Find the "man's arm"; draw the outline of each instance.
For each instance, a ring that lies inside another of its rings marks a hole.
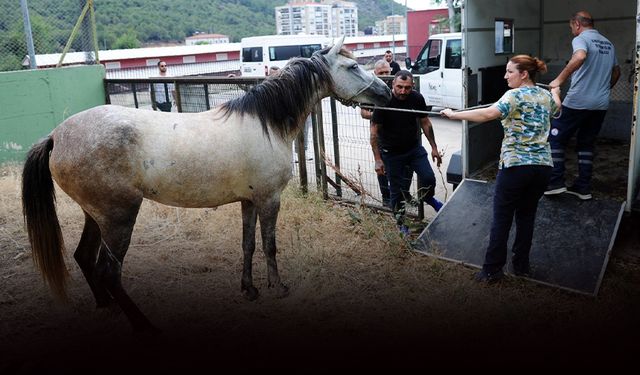
[[[373,111],[368,109],[362,108],[360,113],[362,118],[366,119],[371,120]]]
[[[420,117],[420,122],[422,130],[430,145],[432,150],[431,154],[433,161],[437,161],[438,168],[442,164],[442,159],[437,147],[434,134],[432,130],[432,125],[428,117],[426,116],[421,118]]]
[[[555,115],[555,114],[560,112],[562,107],[560,96],[560,89],[559,87],[555,87],[550,90],[550,93],[551,91],[553,101],[554,101],[557,108],[557,111],[551,115]]]
[[[156,104],[155,87],[153,83],[150,86],[150,94],[151,98],[152,108],[154,111],[157,110]]]
[[[370,143],[374,157],[375,163],[375,170],[378,175],[382,175],[385,173],[384,169],[384,165],[381,156],[378,144],[378,124],[371,121],[370,126]]]
[[[613,88],[617,82],[621,74],[621,70],[619,65],[615,65],[612,70],[611,78],[610,83],[610,88]]]
[[[177,104],[177,99],[176,88],[174,84],[172,84],[171,87],[171,92],[173,100],[173,102]],[[169,101],[169,98],[167,98],[167,101]]]
[[[586,59],[587,58],[587,54],[585,50],[579,49],[572,56],[570,60],[565,67],[561,72],[554,80],[550,82],[549,86],[554,87],[558,87],[562,85],[570,76],[573,72],[580,68]]]

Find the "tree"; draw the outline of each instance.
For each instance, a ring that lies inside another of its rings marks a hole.
[[[141,46],[141,42],[137,38],[135,31],[129,29],[126,33],[118,37],[111,47],[114,49],[125,49],[138,48]]]
[[[448,11],[449,30],[452,32],[460,31],[460,23],[461,25],[460,14],[461,0],[446,0]],[[444,0],[435,0],[436,3],[440,4]]]

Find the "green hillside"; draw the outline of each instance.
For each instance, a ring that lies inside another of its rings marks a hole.
[[[274,6],[286,4],[286,0],[94,0],[99,49],[135,48],[150,45],[182,43],[185,37],[192,35],[197,31],[208,33],[218,33],[228,35],[233,43],[246,36],[275,34]],[[28,0],[36,54],[62,52],[80,13],[80,0]],[[20,61],[27,54],[21,13],[18,5],[0,4],[0,71],[20,69]],[[359,29],[363,30],[390,15],[392,10],[396,14],[404,14],[404,7],[389,0],[352,0],[358,4]],[[72,50],[83,50],[82,45],[90,45],[91,41],[78,38],[72,46]]]
[[[130,1],[112,0],[94,0],[100,48],[111,48],[118,38],[127,35],[132,35],[142,43],[150,43],[182,41],[196,31],[226,34],[235,42],[246,36],[275,34],[274,6],[286,4],[286,0],[137,0]],[[32,22],[39,28],[33,32],[54,34],[56,43],[48,47],[46,52],[53,52],[58,49],[65,40],[58,40],[58,34],[68,35],[74,24],[79,13],[79,0],[62,0],[53,3],[49,0],[29,0]],[[394,13],[404,14],[404,7],[389,0],[354,0],[358,5],[360,31],[391,14],[392,5]],[[2,22],[7,15],[0,15],[0,33],[11,27],[11,22]]]

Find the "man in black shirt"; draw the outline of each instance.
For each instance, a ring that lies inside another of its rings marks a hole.
[[[426,114],[381,109],[377,109],[372,113],[370,141],[374,156],[376,173],[385,173],[390,183],[390,202],[396,216],[398,226],[403,233],[407,234],[408,230],[404,223],[404,211],[405,199],[402,195],[401,187],[405,185],[406,174],[402,172],[408,167],[417,173],[421,188],[417,196],[438,211],[442,205],[434,196],[436,180],[428,159],[429,157],[421,142],[421,129],[431,146],[431,157],[440,167],[442,160],[437,147],[430,120]],[[413,90],[413,76],[409,71],[401,70],[396,74],[392,84],[392,98],[387,107],[409,110],[428,111],[423,95]]]
[[[389,64],[391,68],[391,71],[390,75],[394,75],[399,71],[401,70],[400,66],[397,62],[393,60],[393,54],[391,50],[386,50],[385,53],[384,57],[385,59]]]

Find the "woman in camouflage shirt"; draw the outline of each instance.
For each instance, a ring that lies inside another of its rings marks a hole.
[[[545,73],[547,64],[537,58],[519,54],[510,59],[506,66],[505,78],[510,88],[499,100],[490,107],[467,111],[454,112],[450,109],[443,110],[440,115],[455,120],[465,120],[477,122],[484,122],[500,118],[504,131],[493,205],[493,219],[489,242],[482,270],[476,274],[475,280],[482,282],[495,282],[505,277],[502,269],[506,263],[508,238],[514,216],[516,223],[516,237],[512,249],[513,253],[512,264],[514,273],[520,277],[529,274],[529,257],[538,202],[544,192],[549,181],[553,164],[548,139],[551,118],[561,107],[558,87],[549,91],[536,86],[535,77],[538,72]]]

